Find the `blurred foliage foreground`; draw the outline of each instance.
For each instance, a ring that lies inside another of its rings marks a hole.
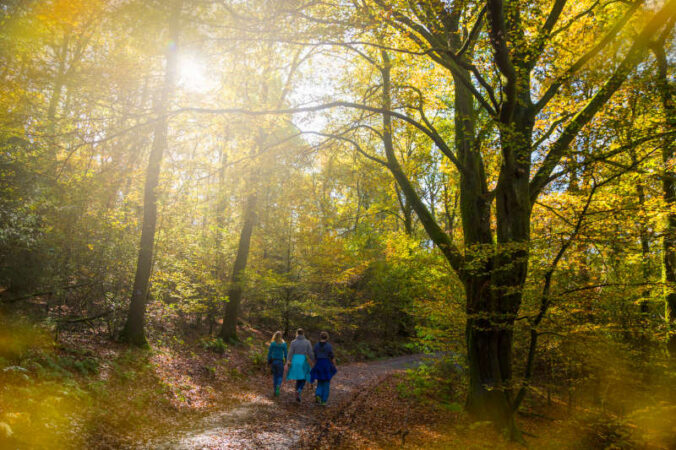
[[[242,387],[243,380],[260,375],[259,352],[254,347],[251,339],[235,350],[225,345],[217,352],[209,350],[206,343],[187,345],[181,340],[156,344],[150,349],[131,349],[103,339],[90,336],[84,338],[75,334],[62,334],[57,343],[46,329],[15,318],[0,317],[0,448],[116,448],[147,443],[179,427],[184,427],[192,420],[206,412],[231,406],[247,399],[247,389]]]

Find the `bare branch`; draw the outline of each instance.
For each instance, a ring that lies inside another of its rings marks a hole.
[[[302,131],[301,134],[310,134],[325,137],[332,139],[341,140],[352,144],[359,153],[365,157],[370,160],[386,167],[389,167],[387,162],[381,159],[371,155],[364,151],[360,145],[355,141],[351,139],[340,134],[324,133],[312,131]]]

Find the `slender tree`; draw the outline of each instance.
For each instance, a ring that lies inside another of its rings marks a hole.
[[[239,317],[239,312],[242,294],[244,274],[250,250],[251,240],[256,217],[257,194],[256,191],[257,187],[253,173],[247,186],[250,191],[248,194],[244,205],[242,227],[239,239],[235,261],[233,266],[232,273],[223,323],[220,334],[221,338],[228,341],[237,339],[237,333],[236,328]]]
[[[120,340],[141,346],[146,345],[145,328],[145,311],[152,265],[157,217],[157,189],[163,155],[167,147],[168,123],[167,114],[170,98],[176,82],[178,58],[178,45],[182,0],[172,0],[169,18],[168,33],[169,41],[166,48],[166,65],[163,83],[158,97],[154,105],[154,112],[157,117],[153,133],[153,139],[146,174],[144,193],[143,222],[137,265],[126,322],[120,336]]]

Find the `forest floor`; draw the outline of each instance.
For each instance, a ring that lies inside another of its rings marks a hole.
[[[0,359],[0,448],[174,449],[279,448],[314,449],[318,448],[509,449],[524,448],[505,440],[489,423],[473,420],[462,409],[465,382],[451,358],[438,358],[429,364],[422,355],[409,355],[364,362],[349,362],[349,353],[339,357],[338,372],[332,383],[328,406],[315,405],[311,385],[305,388],[301,405],[295,401],[292,382],[284,382],[282,395],[278,398],[271,397],[271,380],[265,360],[265,333],[249,330],[242,344],[214,346],[215,340],[198,338],[186,343],[177,337],[153,341],[149,350],[131,349],[99,334],[63,333],[57,340],[34,327],[0,321],[0,344],[10,342]],[[630,376],[625,371],[595,390],[604,393],[601,405],[580,399],[572,404],[561,389],[549,392],[533,388],[516,420],[531,449],[635,448],[640,449],[676,449],[676,395],[673,382],[676,372],[668,371],[669,377]]]
[[[249,378],[241,389],[246,392],[247,400],[235,406],[209,413],[194,421],[187,422],[159,438],[134,447],[170,449],[387,449],[472,449],[513,450],[525,448],[520,444],[507,441],[487,422],[478,422],[464,412],[462,406],[462,377],[453,362],[446,362],[441,370],[432,368],[443,359],[419,355],[408,355],[374,361],[343,364],[332,382],[329,406],[319,406],[314,403],[312,386],[305,386],[302,403],[295,402],[293,382],[285,382],[281,397],[271,397],[270,378],[264,370]],[[648,408],[636,406],[625,414],[620,415],[582,404],[571,407],[563,397],[533,391],[516,419],[529,447],[535,449],[589,449],[614,448],[667,449],[676,448],[676,426],[670,419],[676,412],[676,404],[646,397]],[[651,389],[633,394],[640,396],[652,395]],[[456,375],[445,378],[439,375],[451,371]]]
[[[162,440],[149,443],[146,448],[186,449],[219,448],[258,449],[258,448],[279,449],[289,448],[303,444],[307,445],[326,434],[321,425],[331,422],[333,417],[343,412],[357,399],[371,391],[385,379],[394,374],[415,366],[423,359],[423,355],[408,355],[377,361],[356,363],[340,366],[338,374],[332,379],[330,401],[327,406],[321,406],[313,402],[314,394],[313,386],[309,384],[304,389],[301,404],[295,400],[295,382],[284,381],[280,397],[272,398],[270,386],[255,386],[256,392],[253,400],[244,403],[231,410],[223,411],[208,415],[184,430],[179,430]],[[301,443],[302,438],[307,442]]]

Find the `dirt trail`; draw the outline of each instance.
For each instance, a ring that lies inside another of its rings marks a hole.
[[[202,419],[188,432],[178,432],[162,442],[151,443],[143,448],[176,449],[227,449],[231,448],[244,449],[288,449],[298,442],[303,432],[317,425],[326,414],[334,414],[341,404],[345,404],[360,389],[368,387],[384,376],[415,366],[423,359],[425,355],[408,355],[399,357],[365,363],[356,363],[338,367],[339,371],[332,381],[329,405],[325,407],[314,404],[314,391],[308,384],[303,393],[303,400],[300,404],[295,401],[293,382],[284,381],[280,398],[274,399],[266,392],[260,391],[253,400],[230,410],[212,414]]]

